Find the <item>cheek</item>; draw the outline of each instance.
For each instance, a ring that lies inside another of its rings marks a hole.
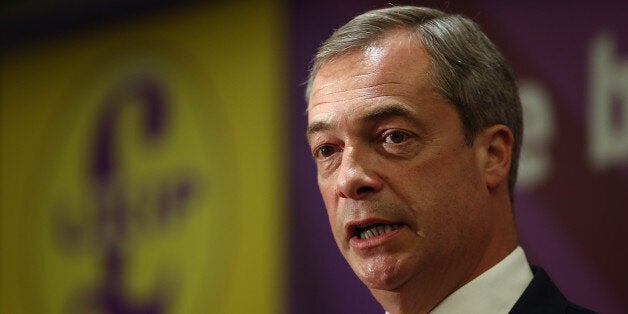
[[[473,160],[460,155],[459,151],[447,155],[449,158],[437,158],[407,167],[399,173],[390,173],[389,178],[396,181],[396,194],[402,197],[404,202],[409,205],[416,216],[417,229],[450,228],[457,220],[474,219],[469,215],[477,215],[476,211],[483,205],[481,201],[485,192],[482,188],[481,176]]]
[[[431,190],[435,191],[445,197],[460,199],[458,198],[474,197],[477,191],[481,190],[482,182],[480,172],[472,150],[468,148],[463,148],[459,149],[454,149],[449,152],[443,154],[439,154],[437,160],[433,160],[420,169],[416,175],[429,182]]]
[[[425,227],[432,230],[425,231],[428,233],[435,233],[448,246],[458,247],[462,243],[467,243],[469,241],[479,240],[484,232],[488,230],[489,213],[483,201],[484,197],[483,192],[478,186],[479,182],[476,175],[473,174],[473,169],[466,169],[466,172],[453,173],[450,177],[443,177],[441,181],[434,185],[429,198],[429,213],[424,214],[429,217],[431,225]]]
[[[329,214],[331,215],[331,212],[334,212],[337,206],[337,198],[335,197],[336,193],[335,192],[335,188],[330,184],[330,180],[323,178],[321,178],[319,174],[318,185],[321,196],[324,202],[324,204]]]
[[[318,183],[320,191],[332,230],[335,237],[338,231],[338,228],[342,228],[342,224],[339,217],[338,208],[338,198],[335,192],[335,188],[326,182],[326,180],[319,177]]]

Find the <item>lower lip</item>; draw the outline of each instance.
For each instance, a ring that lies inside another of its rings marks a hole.
[[[383,244],[387,241],[399,234],[405,227],[403,224],[399,229],[393,230],[385,234],[379,236],[373,237],[366,239],[362,239],[357,236],[352,237],[349,241],[350,246],[354,248],[363,250],[366,249],[370,249],[379,246]]]

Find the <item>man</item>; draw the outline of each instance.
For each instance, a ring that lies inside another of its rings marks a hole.
[[[336,31],[320,48],[314,60],[307,89],[308,109],[307,139],[317,166],[319,187],[326,206],[334,237],[340,250],[354,271],[388,313],[587,313],[591,312],[567,301],[540,268],[529,268],[523,250],[519,247],[512,211],[513,192],[522,137],[521,105],[510,68],[494,46],[471,20],[431,9],[415,7],[393,7],[364,13]]]

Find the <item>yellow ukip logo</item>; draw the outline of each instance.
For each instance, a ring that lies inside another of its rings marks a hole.
[[[126,48],[124,53],[111,54],[98,63],[74,86],[55,121],[55,132],[51,135],[49,163],[41,175],[47,183],[38,208],[43,209],[32,222],[38,246],[32,256],[34,275],[41,284],[39,312],[57,313],[202,313],[217,309],[220,305],[222,287],[227,280],[231,245],[224,239],[230,234],[229,223],[234,220],[232,192],[235,186],[228,126],[222,121],[220,104],[212,97],[210,84],[185,57],[174,54],[157,53],[158,49],[146,49],[129,52]]]

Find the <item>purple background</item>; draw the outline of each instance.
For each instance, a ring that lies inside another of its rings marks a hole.
[[[619,313],[628,307],[628,268],[624,265],[628,259],[628,250],[623,241],[628,239],[625,224],[627,220],[628,164],[625,157],[621,164],[595,173],[587,159],[588,97],[589,75],[588,70],[589,46],[594,37],[605,29],[613,34],[617,43],[615,53],[624,63],[628,62],[628,2],[608,1],[577,2],[571,1],[522,1],[474,0],[463,4],[444,1],[430,1],[394,2],[428,6],[466,15],[478,22],[511,63],[516,77],[540,81],[549,92],[555,121],[555,133],[550,149],[553,165],[549,178],[540,186],[528,191],[517,193],[515,211],[521,242],[531,263],[543,266],[567,297],[576,302],[604,313]],[[337,28],[359,13],[388,5],[386,1],[340,1],[322,0],[313,2],[299,1],[290,3],[290,50],[293,54],[289,64],[291,85],[289,102],[291,135],[290,252],[290,273],[288,287],[288,313],[382,313],[382,309],[350,269],[335,246],[328,223],[325,209],[317,189],[315,166],[309,155],[304,135],[306,121],[303,83],[306,79],[309,61],[319,44]]]
[[[555,121],[555,134],[550,150],[553,162],[551,175],[542,185],[526,192],[517,192],[515,210],[521,241],[530,261],[545,268],[569,299],[604,313],[622,313],[628,306],[628,246],[622,242],[628,239],[626,223],[628,219],[628,160],[624,157],[621,163],[603,171],[594,171],[587,159],[587,133],[590,128],[587,117],[590,113],[588,60],[591,41],[603,30],[613,34],[617,43],[614,53],[628,72],[628,1],[539,1],[468,0],[463,2],[435,1],[398,1],[394,3],[424,5],[471,17],[478,22],[510,61],[517,77],[541,82],[549,94]],[[323,0],[313,1],[287,0],[286,18],[288,85],[287,107],[291,131],[289,141],[290,156],[289,227],[289,271],[286,295],[288,313],[383,313],[382,309],[353,273],[340,254],[332,238],[325,209],[316,186],[315,166],[309,155],[304,134],[306,125],[304,87],[310,60],[319,44],[337,28],[359,13],[388,5],[388,1],[360,0]],[[5,47],[51,40],[65,33],[103,26],[151,12],[167,12],[170,8],[196,1],[146,0],[73,2],[66,0],[48,2],[31,0],[2,3],[9,9],[0,18],[0,44]],[[627,99],[623,100],[623,110],[628,110]],[[215,1],[222,5],[228,1]]]

